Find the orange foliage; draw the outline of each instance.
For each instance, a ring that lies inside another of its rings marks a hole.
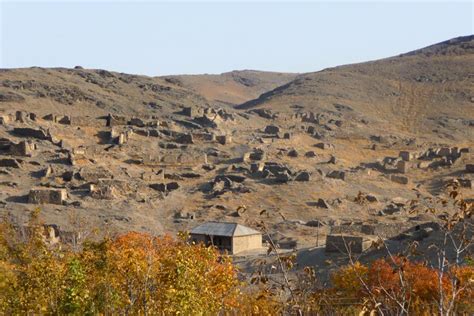
[[[82,251],[74,252],[64,247],[52,247],[45,244],[42,235],[42,226],[32,220],[29,237],[23,240],[10,225],[0,222],[0,314],[153,314],[166,314],[205,315],[226,314],[261,315],[294,314],[298,310],[310,314],[354,314],[361,310],[372,311],[381,310],[389,314],[404,308],[404,313],[426,315],[438,312],[439,303],[445,309],[460,314],[474,314],[474,266],[452,266],[443,273],[422,263],[413,262],[401,257],[377,260],[368,265],[357,263],[338,269],[331,277],[332,287],[317,287],[314,272],[305,282],[295,283],[289,302],[287,288],[267,280],[255,286],[238,280],[237,271],[228,256],[220,254],[215,248],[188,243],[187,236],[176,239],[169,236],[157,237],[148,234],[133,232],[99,242],[84,243]]]
[[[385,259],[376,260],[368,267],[359,263],[341,268],[332,275],[333,291],[339,297],[355,297],[364,302],[371,301],[380,303],[385,310],[397,310],[401,305],[413,313],[421,314],[438,311],[438,304],[444,304],[443,308],[447,309],[449,303],[453,302],[458,309],[464,311],[473,311],[474,287],[474,268],[469,266],[455,267],[441,275],[440,271],[429,267],[422,263],[410,261],[402,257],[394,257],[393,260]]]

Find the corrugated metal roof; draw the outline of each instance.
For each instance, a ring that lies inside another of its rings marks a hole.
[[[196,234],[212,236],[224,236],[233,237],[251,235],[257,234],[261,234],[260,232],[253,229],[236,223],[220,222],[206,222],[192,229],[190,233],[192,234]]]

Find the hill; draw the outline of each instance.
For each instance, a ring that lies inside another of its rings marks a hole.
[[[474,132],[473,36],[455,39],[402,55],[370,62],[337,67],[299,75],[243,71],[217,75],[150,77],[87,69],[41,68],[0,70],[0,216],[12,216],[23,226],[26,212],[40,208],[45,222],[58,228],[61,236],[67,239],[77,230],[96,231],[100,234],[134,231],[162,234],[188,230],[206,221],[236,222],[256,229],[263,220],[270,235],[281,248],[297,248],[309,262],[315,257],[326,260],[322,246],[326,235],[341,232],[373,238],[377,233],[390,240],[399,236],[412,236],[413,227],[436,226],[440,219],[432,214],[412,214],[409,201],[420,196],[427,200],[446,197],[445,185],[457,181],[464,196],[472,197]],[[440,210],[450,212],[453,205],[446,205]],[[394,239],[395,249],[402,246]],[[315,255],[311,249],[316,245],[318,249]]]
[[[10,105],[5,109],[14,108],[20,110],[34,110],[44,114],[54,111],[69,115],[128,114],[143,114],[152,115],[157,112],[161,114],[180,109],[184,106],[190,106],[196,104],[207,104],[203,97],[187,89],[161,78],[143,76],[112,72],[104,70],[84,69],[79,66],[74,69],[59,68],[47,69],[37,67],[20,69],[1,69],[0,74],[0,110],[5,110],[4,104]]]
[[[415,136],[433,135],[433,132],[447,136],[453,133],[455,137],[459,131],[464,131],[474,123],[474,98],[472,66],[474,62],[474,36],[466,36],[447,41],[398,56],[375,61],[330,68],[317,72],[300,75],[292,81],[263,94],[257,98],[239,105],[236,109],[251,109],[262,108],[285,112],[296,112],[334,110],[341,105],[370,121],[371,129],[404,133]],[[460,140],[468,135],[462,134]],[[467,129],[472,133],[472,128]]]
[[[297,74],[258,71],[250,70],[243,70],[241,71],[233,71],[216,75],[205,74],[201,75],[180,75],[163,77],[166,79],[170,79],[179,84],[203,96],[210,102],[217,102],[223,104],[239,104],[256,98],[261,94],[282,85],[287,83],[295,78]]]

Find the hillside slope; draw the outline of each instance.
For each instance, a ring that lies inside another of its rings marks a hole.
[[[235,222],[258,229],[257,223],[264,221],[273,240],[286,247],[302,249],[316,245],[333,231],[349,229],[351,234],[366,234],[356,228],[368,225],[390,238],[419,225],[439,220],[430,214],[416,216],[409,211],[409,200],[417,197],[417,192],[426,198],[445,197],[444,185],[453,181],[463,183],[463,196],[472,197],[474,176],[470,165],[474,165],[473,37],[452,40],[401,56],[372,62],[343,66],[298,76],[255,99],[234,107],[217,101],[219,93],[226,96],[234,85],[242,86],[241,99],[271,83],[276,84],[278,75],[254,72],[230,73],[217,78],[218,83],[224,77],[233,82],[220,87],[209,83],[208,95],[192,90],[176,77],[153,78],[98,70],[37,68],[0,70],[0,216],[13,215],[21,225],[27,213],[40,207],[44,223],[57,225],[66,236],[76,229],[73,216],[83,219],[100,233],[138,231],[160,234],[187,231],[206,221]],[[44,196],[37,198],[38,192],[53,193],[54,201]],[[325,257],[318,252],[315,256],[324,261]],[[453,210],[448,204],[442,212]]]
[[[205,74],[201,75],[182,75],[163,77],[167,79],[173,80],[177,83],[200,94],[210,101],[226,104],[237,104],[245,102],[258,97],[261,94],[282,85],[287,83],[295,78],[297,74],[258,71],[250,70],[243,70],[241,71],[235,71],[214,75]]]
[[[151,115],[176,110],[183,106],[202,105],[206,104],[206,100],[197,94],[163,79],[150,77],[111,72],[105,70],[73,69],[57,68],[47,69],[35,67],[20,69],[6,69],[0,70],[0,110],[7,110],[14,107],[20,110],[33,110],[41,114],[46,114],[52,111],[69,115],[93,115],[110,113],[117,114],[130,114],[135,115],[145,113]]]
[[[262,95],[260,97],[237,106],[236,108],[243,110],[263,108],[284,112],[297,112],[329,110],[335,110],[335,106],[342,105],[353,110],[373,123],[372,125],[417,135],[422,135],[443,127],[439,125],[451,120],[460,128],[465,125],[469,126],[474,118],[474,78],[472,66],[474,62],[474,36],[466,36],[447,41],[405,54],[398,56],[370,62],[341,66],[299,76],[294,80]]]

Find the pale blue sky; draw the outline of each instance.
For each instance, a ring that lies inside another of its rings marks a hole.
[[[237,69],[250,69],[292,72],[308,72],[342,64],[364,61],[391,56],[455,37],[473,33],[473,2],[374,2],[276,2],[266,1],[258,3],[248,2],[140,2],[130,1],[94,3],[90,1],[82,2],[24,2],[0,0],[1,19],[0,58],[0,68],[40,66],[45,67],[73,67],[78,64],[88,68],[99,68],[130,73],[153,75],[192,73],[219,73]]]

